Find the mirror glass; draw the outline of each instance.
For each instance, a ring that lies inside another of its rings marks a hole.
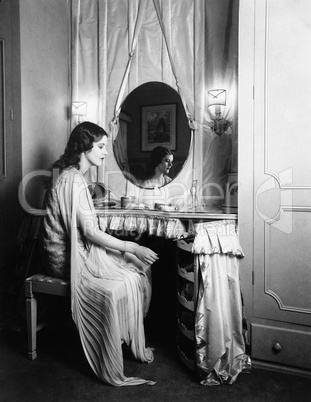
[[[172,87],[161,82],[148,82],[138,87],[129,94],[122,104],[120,116],[120,126],[118,134],[113,146],[114,155],[119,166],[126,178],[140,187],[149,188],[161,187],[175,178],[181,170],[188,156],[190,144],[190,130],[184,108],[179,95]]]

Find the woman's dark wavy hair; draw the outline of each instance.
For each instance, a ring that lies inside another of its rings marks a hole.
[[[80,154],[89,150],[93,148],[93,143],[100,141],[103,137],[108,135],[104,129],[96,124],[88,121],[86,121],[77,125],[72,131],[66,146],[64,154],[60,156],[60,158],[52,164],[50,170],[57,169],[59,170],[58,175],[64,170],[69,167],[74,167],[80,170]],[[45,187],[47,188],[52,186],[53,176],[52,174],[50,177],[45,180]]]
[[[72,166],[77,168],[79,171],[80,167],[80,154],[89,150],[93,148],[93,143],[101,140],[104,135],[109,136],[104,129],[96,124],[88,121],[86,121],[77,125],[73,130],[70,136],[64,153],[57,161],[53,163],[52,168],[58,168],[61,172],[68,167]]]
[[[151,153],[149,162],[146,171],[146,179],[150,179],[155,175],[155,171],[156,167],[160,164],[163,158],[167,155],[174,155],[172,151],[169,149],[165,147],[161,146],[158,146],[153,149]]]

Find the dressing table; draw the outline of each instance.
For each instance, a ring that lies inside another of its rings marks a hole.
[[[240,298],[238,268],[232,269],[230,264],[237,265],[236,260],[244,255],[238,241],[237,224],[237,214],[231,214],[216,212],[186,212],[176,211],[168,212],[151,210],[111,208],[96,208],[101,230],[111,231],[122,236],[131,236],[136,232],[138,240],[143,234],[149,238],[151,249],[153,240],[163,237],[161,242],[173,245],[174,264],[169,258],[169,247],[158,262],[162,270],[159,280],[154,283],[154,289],[157,308],[161,307],[160,315],[172,309],[173,313],[166,323],[164,315],[159,318],[160,325],[155,327],[157,331],[168,332],[167,323],[177,329],[177,352],[182,362],[190,369],[195,372],[207,382],[216,380],[207,374],[214,372],[214,363],[221,358],[223,364],[226,359],[230,362],[231,355],[226,356],[218,337],[221,332],[220,326],[228,319],[228,312],[221,311],[216,305],[220,302],[219,293],[215,299],[214,288],[218,291],[221,285],[226,307],[240,318],[242,328],[242,311],[241,304],[236,301]],[[220,329],[219,334],[214,332],[208,335],[213,351],[207,350],[207,343],[200,344],[200,337],[207,337],[206,330],[212,326]],[[249,369],[249,363],[243,354],[240,364],[245,369]],[[210,315],[205,305],[213,307],[219,313]],[[206,361],[205,357],[213,355],[214,360]],[[207,273],[209,265],[214,273]],[[159,267],[153,267],[154,272],[159,272]],[[227,333],[225,337],[230,338],[231,334]],[[240,342],[242,334],[240,330]]]

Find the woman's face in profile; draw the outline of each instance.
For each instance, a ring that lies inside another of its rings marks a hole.
[[[165,175],[168,175],[172,166],[173,166],[173,155],[166,155],[166,156],[162,158],[161,162],[157,167],[160,172]]]

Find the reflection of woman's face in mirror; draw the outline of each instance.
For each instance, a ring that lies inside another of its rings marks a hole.
[[[156,174],[159,173],[159,174],[168,175],[172,166],[173,166],[173,156],[172,154],[170,155],[166,155],[166,156],[162,158],[161,162],[156,168]]]
[[[170,182],[172,180],[168,175],[173,165],[173,161],[174,157],[173,152],[167,148],[160,146],[158,146],[151,151],[150,159],[147,167],[145,180],[141,183],[142,187],[150,187],[148,188],[160,187]]]

